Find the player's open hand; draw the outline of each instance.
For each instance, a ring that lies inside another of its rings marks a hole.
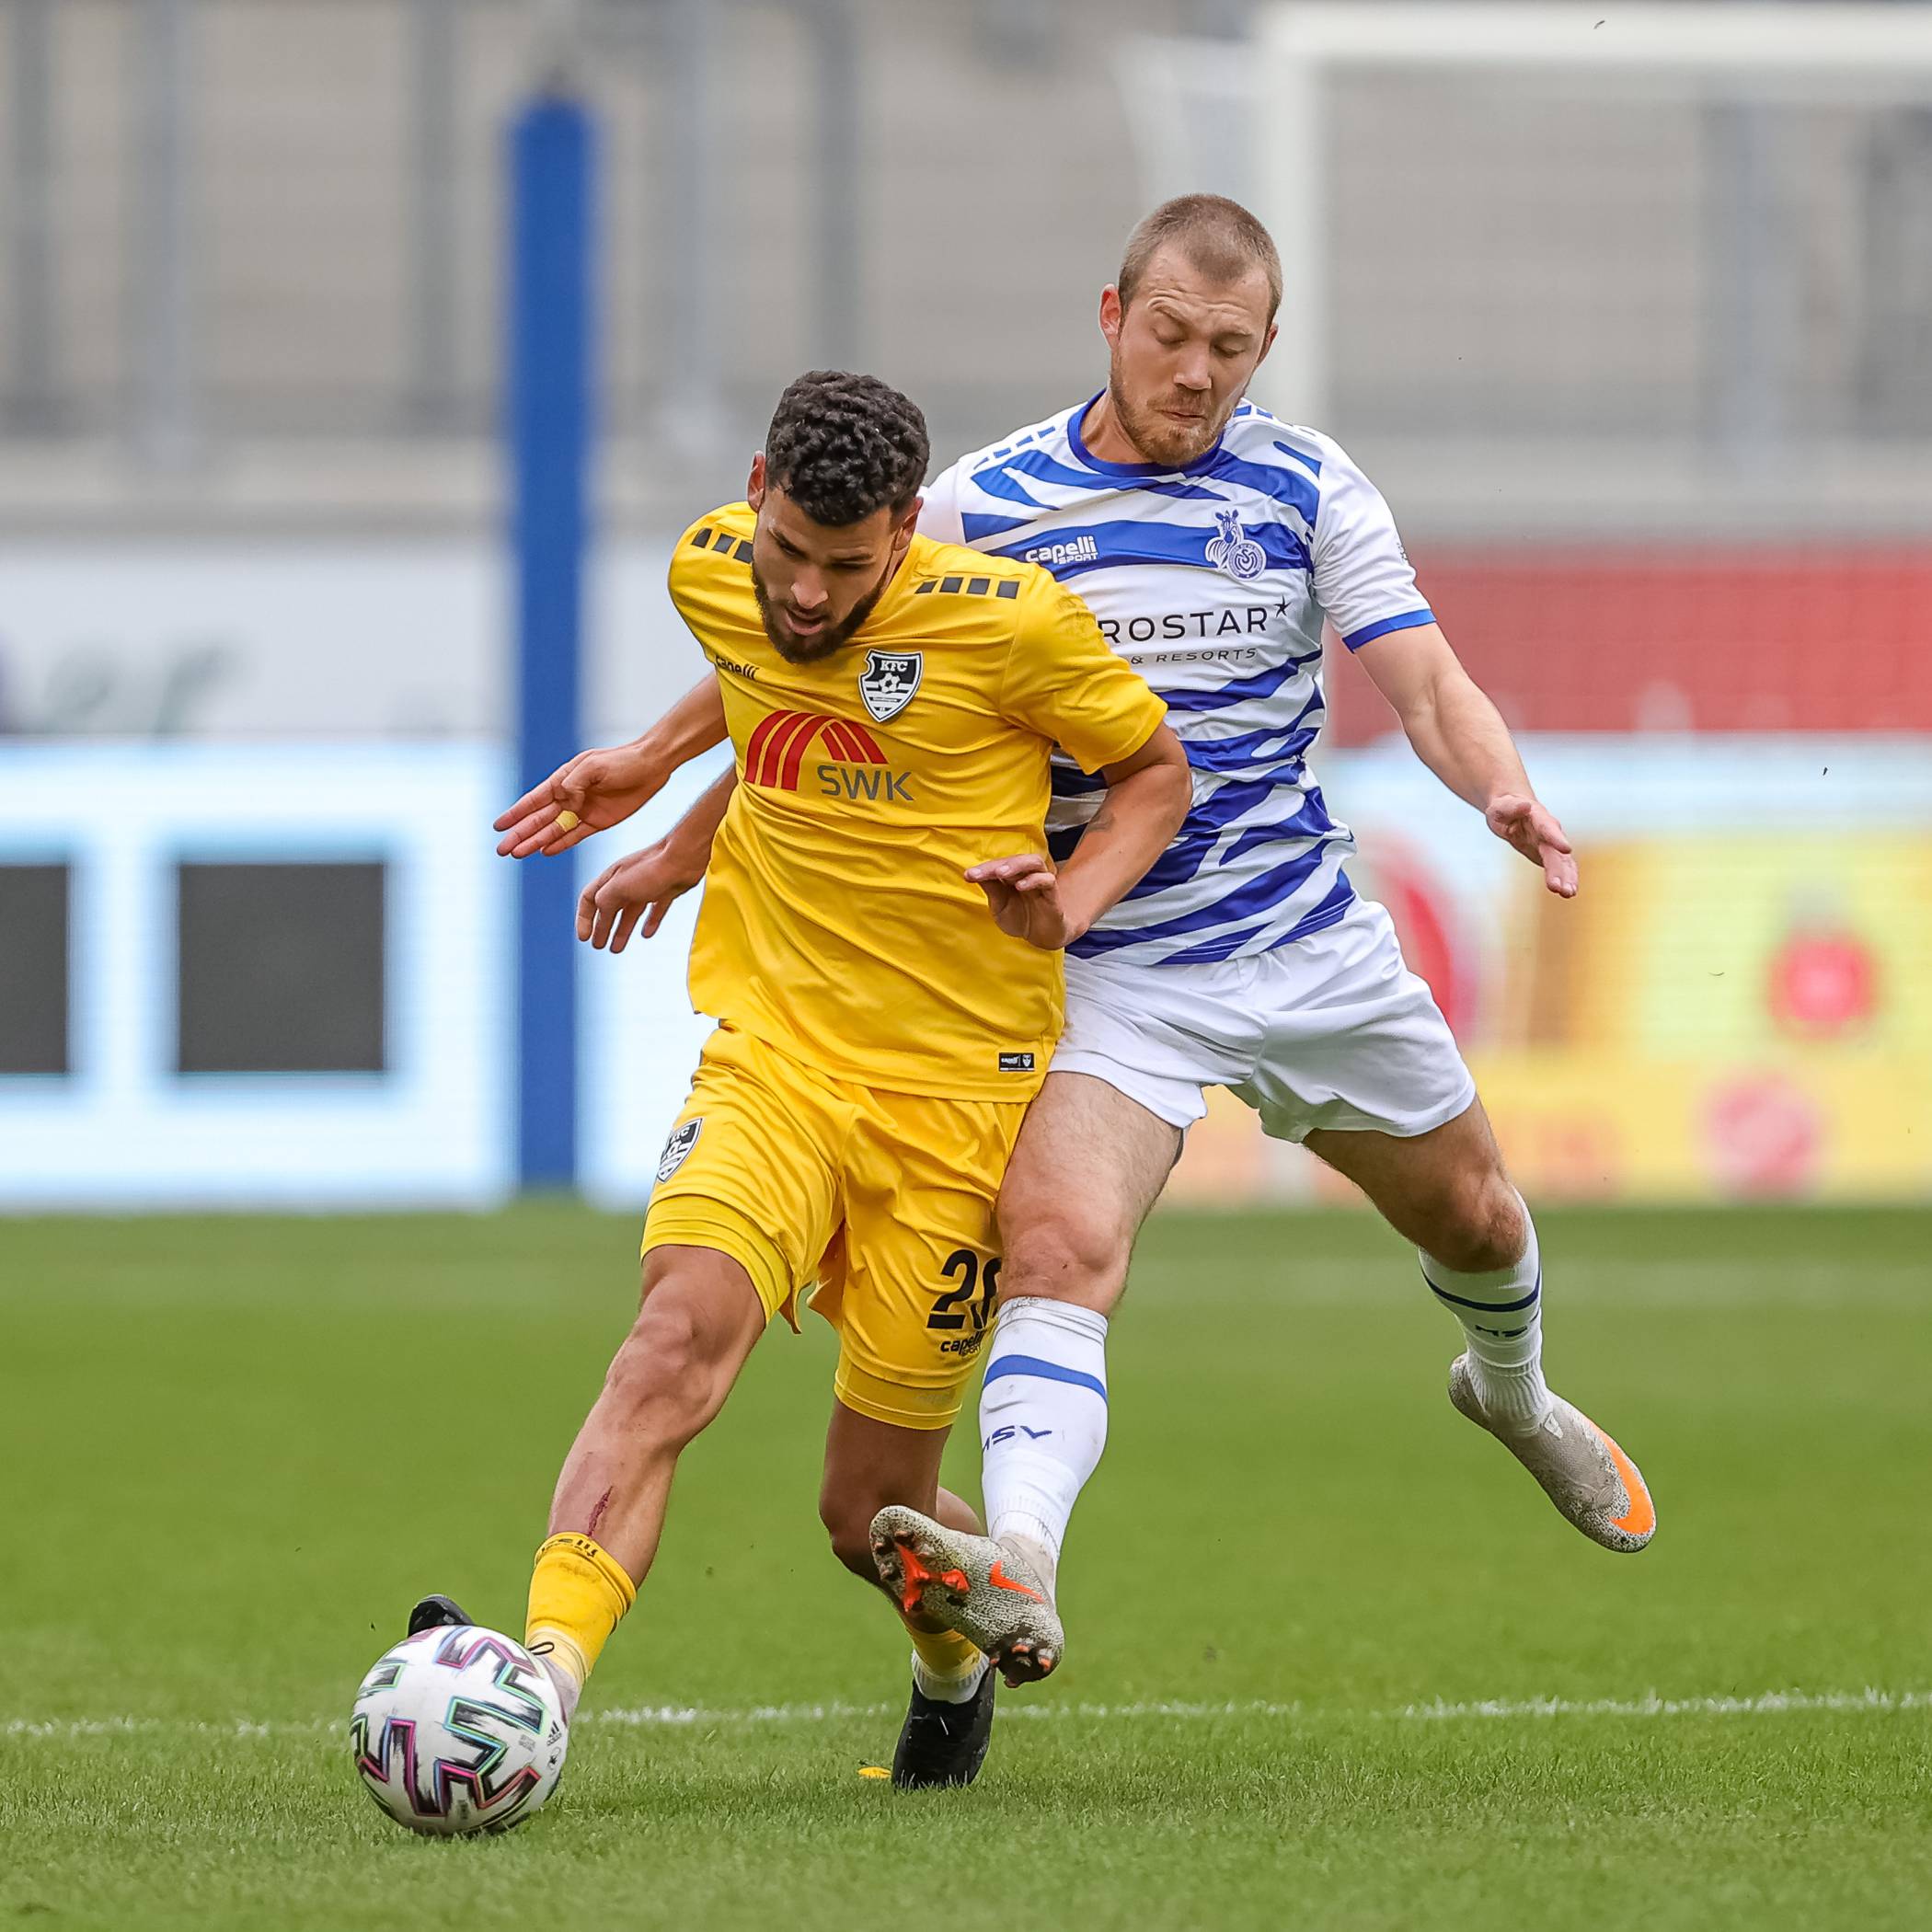
[[[579,900],[576,937],[596,949],[622,952],[634,930],[646,939],[654,937],[672,903],[702,880],[704,868],[679,854],[669,840],[661,840],[614,863],[585,888]]]
[[[1570,844],[1558,821],[1534,798],[1503,793],[1490,802],[1485,815],[1490,830],[1543,869],[1547,889],[1563,898],[1574,897],[1578,889],[1578,869]]]
[[[964,877],[983,889],[994,918],[1002,930],[1042,949],[1059,950],[1080,936],[1061,900],[1058,878],[1050,862],[1041,855],[1028,854],[986,862],[967,869]]]
[[[558,855],[634,813],[661,789],[668,775],[632,746],[592,749],[577,755],[520,799],[493,822],[502,835],[497,854],[521,858],[537,854]]]

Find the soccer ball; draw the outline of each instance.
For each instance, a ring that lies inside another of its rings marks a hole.
[[[434,1836],[500,1832],[523,1822],[545,1803],[558,1783],[568,1747],[568,1729],[557,1692],[546,1670],[518,1643],[488,1628],[456,1627],[431,1629],[397,1643],[373,1665],[357,1694],[350,1730],[353,1762],[364,1788],[387,1814],[412,1831]]]

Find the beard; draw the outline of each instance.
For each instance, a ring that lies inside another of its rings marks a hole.
[[[769,596],[754,568],[752,573],[755,598],[767,639],[783,659],[793,664],[815,663],[834,655],[847,645],[876,607],[891,577],[891,564],[877,584],[841,622],[805,640],[790,635],[783,628],[784,615]]]
[[[1118,350],[1111,359],[1109,386],[1110,399],[1116,421],[1147,461],[1179,469],[1199,459],[1216,443],[1240,398],[1237,394],[1217,413],[1203,413],[1196,420],[1183,423],[1158,412],[1162,406],[1191,410],[1198,406],[1194,397],[1179,393],[1158,398],[1144,408],[1130,399],[1123,380]]]

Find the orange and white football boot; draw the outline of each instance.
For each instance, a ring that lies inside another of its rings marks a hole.
[[[1474,1382],[1467,1353],[1454,1361],[1449,1374],[1448,1397],[1457,1411],[1492,1434],[1531,1472],[1562,1515],[1589,1538],[1612,1551],[1635,1552],[1646,1547],[1655,1533],[1656,1516],[1650,1494],[1638,1468],[1616,1443],[1572,1405],[1557,1397],[1552,1410],[1540,1425],[1525,1433],[1509,1430],[1487,1417]]]
[[[1051,1674],[1061,1660],[1065,1638],[1048,1586],[1032,1561],[1013,1543],[953,1530],[910,1508],[891,1505],[877,1513],[870,1527],[871,1550],[880,1579],[907,1616],[924,1614],[964,1636],[984,1651],[1009,1686],[1038,1681]]]

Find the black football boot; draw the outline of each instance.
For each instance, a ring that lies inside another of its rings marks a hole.
[[[420,1600],[413,1607],[408,1616],[406,1634],[412,1637],[438,1627],[473,1627],[473,1621],[451,1597],[441,1594],[430,1594]]]
[[[900,1788],[914,1789],[968,1785],[978,1776],[990,1744],[997,1674],[989,1665],[973,1697],[956,1704],[929,1698],[914,1685],[892,1765],[892,1782]]]

